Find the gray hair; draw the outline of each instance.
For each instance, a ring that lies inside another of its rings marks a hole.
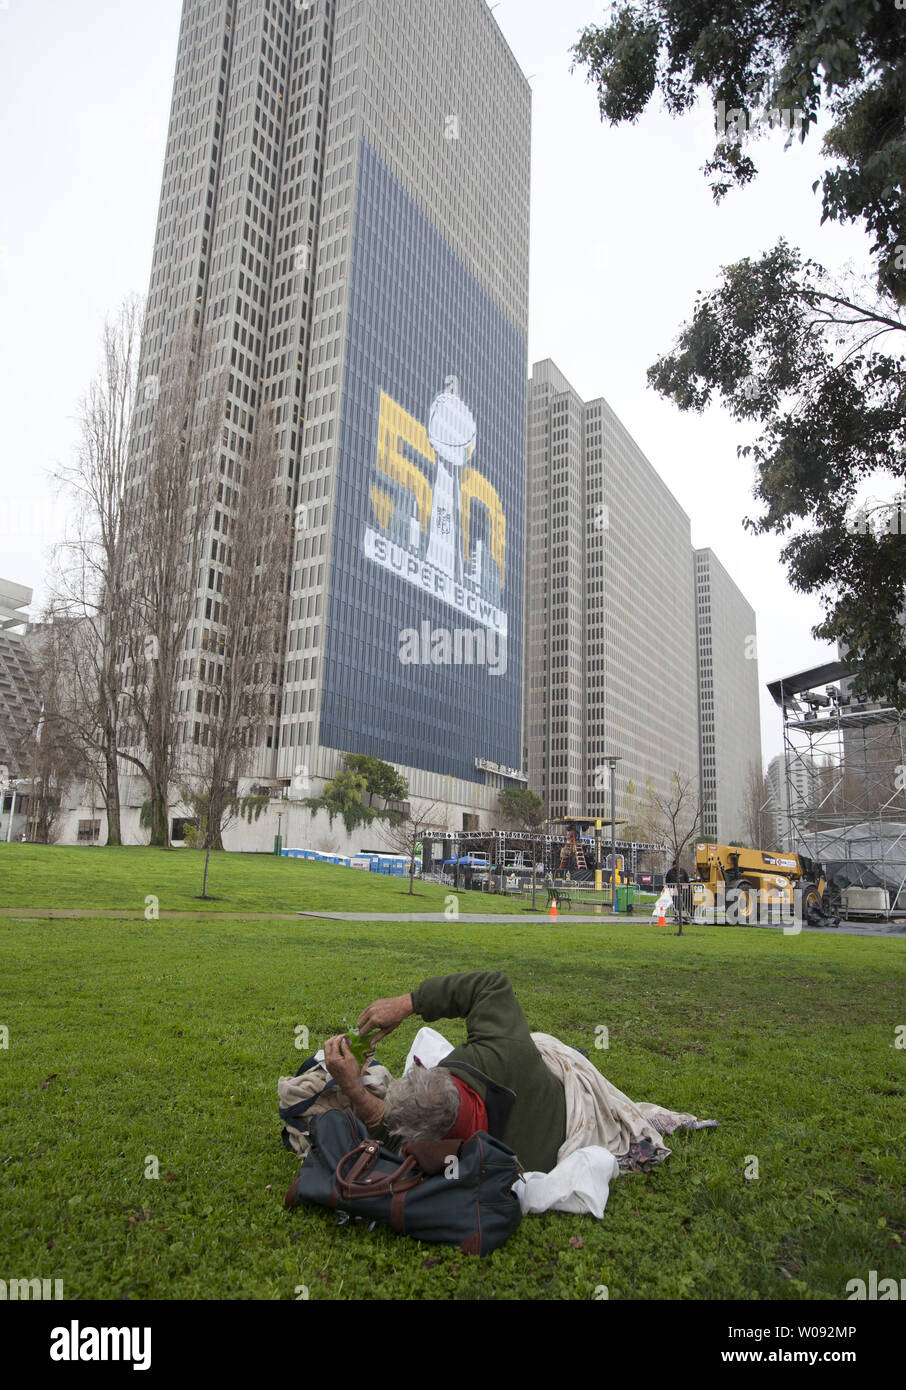
[[[390,1134],[407,1141],[437,1140],[443,1138],[454,1125],[458,1116],[460,1101],[459,1092],[447,1068],[424,1068],[415,1066],[404,1076],[389,1082],[385,1099],[384,1122]]]

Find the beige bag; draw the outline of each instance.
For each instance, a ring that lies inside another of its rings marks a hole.
[[[333,1109],[349,1108],[349,1101],[345,1093],[327,1070],[322,1054],[308,1058],[295,1076],[280,1077],[278,1081],[279,1114],[284,1123],[282,1140],[285,1147],[304,1159],[309,1150],[308,1129],[312,1118]],[[383,1099],[392,1076],[389,1070],[381,1064],[371,1061],[360,1077],[362,1084],[378,1098]]]

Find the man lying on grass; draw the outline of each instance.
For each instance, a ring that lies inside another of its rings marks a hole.
[[[373,1138],[389,1144],[423,1140],[466,1139],[483,1130],[515,1150],[525,1170],[546,1173],[577,1149],[598,1144],[613,1153],[622,1169],[645,1170],[662,1162],[670,1155],[659,1139],[679,1128],[705,1128],[716,1124],[649,1104],[636,1105],[608,1082],[582,1053],[545,1034],[532,1034],[507,976],[500,971],[481,971],[427,979],[411,993],[374,1002],[361,1013],[357,1026],[362,1037],[377,1030],[371,1048],[414,1013],[428,1023],[443,1018],[465,1018],[468,1041],[450,1052],[433,1068],[416,1065],[402,1077],[389,1083],[384,1101],[368,1091],[360,1081],[361,1069],[342,1034],[328,1039],[324,1046],[326,1067]]]

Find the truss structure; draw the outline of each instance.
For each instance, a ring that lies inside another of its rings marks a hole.
[[[425,847],[425,862],[430,862],[431,855],[427,845],[435,842],[443,845],[443,859],[480,850],[488,854],[490,863],[504,863],[507,852],[524,850],[526,866],[531,866],[531,847],[534,842],[539,862],[543,861],[546,871],[559,872],[564,855],[569,848],[572,831],[565,828],[557,834],[549,829],[535,832],[509,830],[457,831],[426,831],[423,840]],[[617,839],[616,853],[623,856],[626,870],[635,874],[639,855],[648,851],[666,856],[665,845]],[[600,845],[603,857],[609,854],[611,846],[609,834],[606,829],[602,834]],[[586,853],[595,843],[594,835],[576,837]]]
[[[859,700],[848,691],[850,669],[839,662],[788,678],[769,687],[783,713],[785,803],[781,809],[789,848],[824,864],[831,884],[840,890],[851,886],[886,891],[890,913],[906,914],[906,732],[903,713],[882,702]]]

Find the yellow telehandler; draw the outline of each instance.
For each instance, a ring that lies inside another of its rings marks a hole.
[[[831,915],[827,881],[821,864],[798,854],[700,842],[696,847],[696,878],[692,885],[693,916],[701,908],[712,912],[719,903],[722,886],[728,920],[746,924],[761,920],[770,920],[773,913],[788,918],[797,905],[796,890],[801,894],[799,900],[802,923],[808,925],[838,926],[838,920]]]

